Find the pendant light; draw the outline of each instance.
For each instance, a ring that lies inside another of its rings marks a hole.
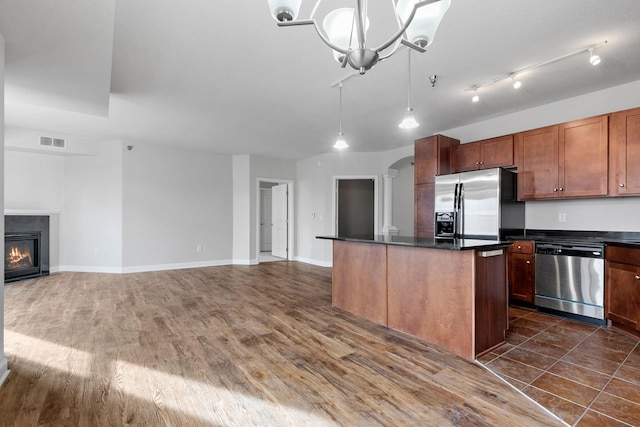
[[[408,106],[402,121],[398,126],[402,129],[413,129],[419,126],[419,124],[416,120],[413,111],[411,107],[411,50],[408,49],[408,80],[407,84],[408,90]]]
[[[344,137],[342,130],[342,93],[343,83],[339,83],[340,94],[339,103],[339,131],[338,136],[334,145],[333,144],[333,148],[340,150],[348,148],[348,145]]]

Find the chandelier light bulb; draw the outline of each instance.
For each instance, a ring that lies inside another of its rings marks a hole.
[[[302,0],[267,0],[273,17],[276,21],[281,22],[287,22],[295,20],[297,18],[300,8]]]

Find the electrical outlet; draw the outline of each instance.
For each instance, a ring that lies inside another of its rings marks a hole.
[[[559,213],[558,221],[561,223],[565,223],[566,221],[566,213]]]

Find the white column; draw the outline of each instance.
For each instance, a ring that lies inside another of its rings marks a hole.
[[[398,176],[398,171],[393,169],[388,169],[388,173],[383,175],[383,195],[384,211],[382,232],[386,235],[397,235],[399,231],[397,227],[393,226],[392,210],[393,196],[393,182],[392,180]]]

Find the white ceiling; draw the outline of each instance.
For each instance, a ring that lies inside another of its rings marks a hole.
[[[122,139],[231,154],[251,154],[298,159],[330,151],[338,130],[338,88],[332,85],[352,73],[340,67],[311,27],[277,28],[265,0],[239,1],[235,0],[0,0],[0,32],[6,40],[6,128],[23,128],[92,140]],[[434,41],[423,54],[412,54],[412,105],[422,126],[410,132],[397,128],[406,107],[407,52],[399,52],[364,75],[345,80],[343,129],[352,151],[380,151],[408,145],[417,137],[640,79],[640,0],[453,0]],[[506,80],[478,91],[483,101],[473,105],[466,88],[525,67],[548,60],[605,40],[609,43],[596,50],[603,60],[597,68],[589,65],[587,52],[521,75],[523,87],[516,92]],[[390,2],[370,2],[369,44],[377,44],[391,34]],[[314,2],[304,0],[300,17],[307,17]],[[327,8],[353,3],[345,0],[325,0]],[[428,75],[439,75],[435,89],[428,82]]]

